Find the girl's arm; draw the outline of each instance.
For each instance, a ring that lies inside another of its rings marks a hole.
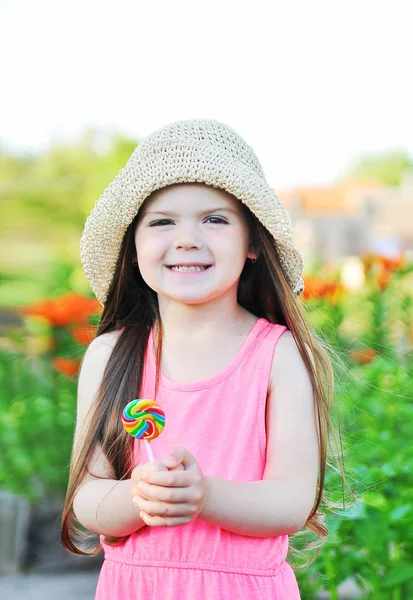
[[[77,520],[88,530],[103,535],[119,537],[128,535],[146,525],[139,516],[139,512],[132,502],[130,479],[121,481],[106,479],[92,479],[82,484],[75,497],[73,507]]]
[[[199,517],[204,520],[216,524],[225,529],[241,534],[253,536],[263,536],[291,534],[303,528],[313,506],[315,498],[319,463],[318,440],[312,384],[306,368],[290,330],[286,331],[279,339],[274,353],[266,415],[267,445],[266,465],[262,482],[236,482],[207,477],[208,491],[204,507]]]
[[[129,534],[145,525],[132,501],[132,488],[131,479],[117,481],[110,477],[111,467],[98,444],[89,465],[90,474],[85,475],[74,498],[73,509],[77,519],[86,529],[100,534],[114,536],[123,536]],[[82,429],[86,420],[87,414],[94,399],[102,379],[104,370],[117,339],[119,332],[111,332],[98,337],[90,345],[84,357],[78,383],[78,399],[77,420],[74,441],[74,455],[80,439]]]

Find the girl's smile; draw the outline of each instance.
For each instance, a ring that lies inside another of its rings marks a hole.
[[[169,271],[182,275],[195,275],[203,273],[212,268],[213,265],[203,265],[199,263],[182,264],[182,263],[178,265],[168,266],[167,267]]]

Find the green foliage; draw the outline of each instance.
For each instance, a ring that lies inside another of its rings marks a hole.
[[[8,273],[19,273],[22,279],[30,278],[34,274],[40,279],[48,276],[47,267],[51,257],[78,263],[79,259],[79,241],[85,220],[95,202],[113,178],[124,165],[136,146],[137,141],[115,136],[111,136],[90,130],[78,142],[71,145],[58,146],[42,154],[31,156],[16,156],[0,153],[0,197],[2,205],[2,218],[0,224],[0,254],[2,258],[2,270]]]
[[[402,177],[405,171],[413,168],[413,160],[405,152],[394,151],[371,156],[371,155],[359,158],[356,163],[350,167],[347,174],[371,178],[385,185],[395,186],[400,185]]]
[[[66,489],[76,410],[76,396],[75,381],[59,374],[52,367],[49,361],[30,359],[23,354],[10,352],[0,349],[0,487],[4,487],[33,499],[55,496],[61,497]]]
[[[75,291],[87,295],[91,294],[90,287],[86,280],[80,263],[66,258],[57,259],[52,255],[47,262],[37,269],[33,269],[23,275],[19,275],[14,272],[1,274],[0,281],[0,307],[22,307],[44,298],[56,297],[66,292]]]
[[[325,493],[332,506],[325,514],[329,537],[313,564],[297,574],[303,600],[315,598],[321,587],[329,591],[331,599],[338,598],[338,585],[350,578],[357,582],[362,598],[398,600],[413,597],[413,498],[412,494],[413,448],[410,442],[413,436],[413,264],[406,264],[394,273],[386,288],[378,292],[374,277],[359,292],[344,294],[338,303],[332,304],[321,299],[307,301],[305,308],[309,321],[338,355],[332,354],[337,378],[335,405],[333,415],[336,425],[340,422],[345,457],[344,466],[351,493],[344,487],[333,463],[327,471]],[[352,349],[375,349],[375,358],[365,364],[354,363],[351,359]],[[292,546],[302,549],[305,541],[312,541],[314,537],[297,535],[292,538]]]
[[[367,365],[354,367],[345,386],[338,395],[337,402],[341,407],[341,421],[346,450],[345,469],[355,498],[353,502],[349,502],[346,510],[330,510],[327,519],[330,535],[319,556],[310,568],[298,574],[303,589],[308,588],[308,581],[312,582],[311,590],[312,594],[322,586],[336,591],[338,585],[349,577],[354,577],[367,597],[382,598],[413,598],[413,570],[411,560],[413,556],[413,506],[411,490],[411,474],[413,470],[413,447],[409,442],[413,435],[413,373],[397,363],[384,357],[379,357]],[[329,497],[338,505],[341,498],[340,484],[336,473],[331,470],[328,475],[327,488]]]

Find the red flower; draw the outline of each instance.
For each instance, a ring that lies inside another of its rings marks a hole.
[[[316,298],[320,298],[324,297],[326,290],[326,283],[322,279],[312,278],[304,278],[305,288],[303,292],[303,298],[307,299]]]
[[[304,279],[305,287],[303,294],[304,299],[320,298],[324,298],[330,302],[335,303],[339,301],[344,291],[342,284],[334,282],[327,282],[319,278],[311,278],[309,277]]]
[[[96,328],[89,325],[81,325],[72,329],[71,332],[73,339],[77,342],[83,345],[89,345],[95,337],[96,333]]]
[[[57,298],[40,301],[31,306],[20,309],[20,312],[29,316],[37,316],[45,319],[53,326],[65,327],[74,323],[80,323],[88,320],[88,318],[100,312],[102,307],[97,300],[74,292],[70,292]]]
[[[325,296],[328,301],[335,304],[339,302],[345,290],[344,286],[340,283],[331,282],[326,284]]]
[[[78,372],[80,362],[76,360],[68,359],[60,357],[54,357],[53,360],[53,365],[56,370],[65,375],[71,377],[77,374]]]
[[[380,290],[386,289],[394,272],[402,268],[406,264],[405,252],[403,249],[398,256],[394,258],[368,253],[364,254],[361,258],[363,262],[366,277],[374,276]]]

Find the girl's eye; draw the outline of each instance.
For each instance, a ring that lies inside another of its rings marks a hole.
[[[227,224],[227,221],[220,217],[215,216],[211,216],[206,219],[206,222],[210,222],[213,224]],[[168,219],[163,219],[154,222],[150,224],[150,227],[166,225],[168,225],[172,223],[172,221]]]
[[[171,223],[171,221],[167,219],[163,219],[163,220],[156,221],[150,224],[151,227],[161,225],[167,224]]]
[[[227,221],[220,217],[213,216],[207,218],[207,222],[208,221],[214,220],[211,222],[214,224],[220,224],[222,223],[227,224]]]

